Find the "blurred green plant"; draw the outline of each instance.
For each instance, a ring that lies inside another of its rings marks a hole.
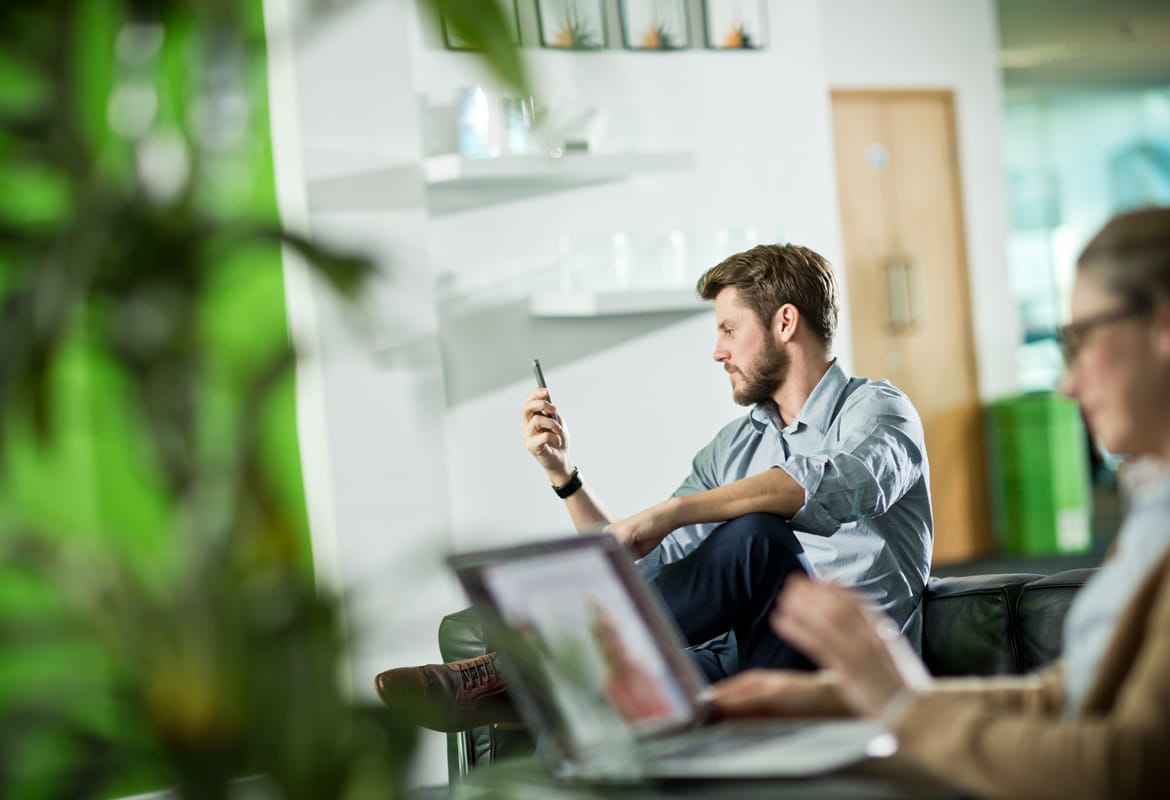
[[[235,779],[260,774],[273,797],[396,797],[415,737],[403,713],[353,705],[341,684],[346,647],[339,598],[314,586],[296,441],[292,366],[284,308],[280,247],[292,247],[343,296],[356,297],[373,266],[361,257],[329,250],[281,226],[276,207],[266,104],[262,0],[43,0],[37,4],[0,0],[0,723],[0,797],[108,797],[170,786],[187,798],[224,798]],[[502,80],[522,89],[525,75],[496,4],[461,0],[424,0],[466,38],[482,43],[484,56]],[[315,3],[320,14],[345,3]]]

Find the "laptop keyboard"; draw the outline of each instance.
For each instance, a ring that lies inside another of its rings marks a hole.
[[[667,758],[675,759],[701,755],[706,756],[733,753],[771,742],[800,730],[804,725],[790,724],[782,727],[773,724],[749,726],[727,725],[699,729],[684,735],[647,743],[647,752],[655,759]]]

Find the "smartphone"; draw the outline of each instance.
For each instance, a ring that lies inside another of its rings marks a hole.
[[[539,359],[537,358],[533,358],[532,363],[533,372],[538,386],[538,388],[547,389],[547,386]],[[551,403],[551,396],[547,396],[546,400]],[[559,420],[559,416],[553,414],[553,418]]]
[[[538,386],[538,388],[547,389],[547,386],[539,359],[537,358],[533,358],[532,363],[533,372]],[[547,398],[551,403],[551,397]]]

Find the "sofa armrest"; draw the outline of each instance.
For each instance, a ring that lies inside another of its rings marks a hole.
[[[458,661],[482,655],[488,652],[483,622],[479,614],[471,607],[444,617],[440,623],[438,636],[440,652],[444,662]]]
[[[1063,626],[1064,620],[1076,594],[1095,571],[1094,569],[1079,569],[1057,573],[1031,582],[1024,587],[1018,601],[1019,641],[1021,663],[1024,671],[1032,671],[1048,665],[1060,655],[1063,649]]]
[[[490,763],[499,758],[531,754],[534,750],[534,744],[527,730],[517,726],[489,725],[447,735],[448,775],[452,782],[476,767]],[[470,608],[445,616],[439,626],[439,649],[444,662],[456,661],[483,655],[492,648],[487,640],[482,619],[474,609]]]

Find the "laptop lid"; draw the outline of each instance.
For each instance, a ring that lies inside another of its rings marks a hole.
[[[623,742],[695,726],[707,715],[702,696],[707,684],[684,651],[684,644],[660,599],[645,582],[625,550],[608,534],[595,534],[456,555],[448,559],[472,601],[484,616],[489,641],[501,652],[500,664],[525,721],[541,734],[549,759],[580,761],[599,750],[620,751]]]

